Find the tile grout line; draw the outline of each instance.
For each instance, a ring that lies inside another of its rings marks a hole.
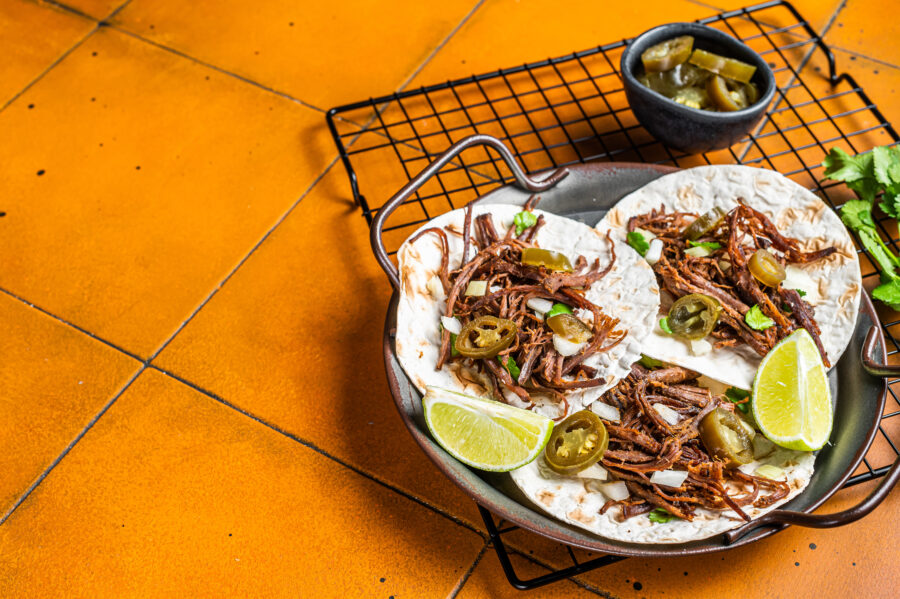
[[[44,480],[98,421],[130,386],[138,377],[142,373],[149,367],[143,363],[140,368],[125,383],[89,422],[55,459],[25,491],[6,513],[0,519],[0,525],[3,525],[12,515],[17,509]]]
[[[50,4],[60,9],[94,22],[94,27],[82,38],[66,50],[59,56],[33,79],[29,82],[11,98],[0,107],[0,112],[2,112],[16,100],[29,90],[61,62],[82,45],[102,27],[104,26],[106,20],[112,18],[128,5],[133,0],[125,0],[125,2],[116,8],[102,20],[98,20],[72,8],[52,2]]]
[[[463,574],[454,587],[447,596],[446,599],[455,599],[474,571],[480,562],[490,545],[490,540],[488,538],[481,548],[467,571],[463,573]]]
[[[842,47],[831,44],[829,46],[832,50],[836,50],[850,55],[868,60],[893,69],[900,69],[900,64],[896,64],[886,61]]]
[[[295,435],[232,403],[212,392],[172,372],[158,366],[150,364],[146,366],[178,382],[269,429],[282,435],[356,473],[400,495],[477,534],[483,538],[487,538],[487,533],[479,529],[475,526],[441,508],[431,504],[425,500],[386,481],[328,452],[312,442]]]

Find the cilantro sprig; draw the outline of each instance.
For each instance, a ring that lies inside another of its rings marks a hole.
[[[745,315],[745,321],[748,326],[755,330],[764,330],[775,325],[775,322],[762,311],[758,304],[755,304]]]
[[[688,240],[687,243],[690,247],[702,247],[709,251],[713,251],[722,248],[722,244],[718,242],[697,242],[692,240]]]
[[[641,232],[633,231],[626,234],[626,242],[643,257],[649,249],[649,243]]]
[[[738,409],[742,412],[747,413],[749,409],[749,404],[747,400],[750,396],[750,392],[736,387],[730,387],[725,392],[726,399],[735,404]]]
[[[533,226],[536,224],[538,219],[536,215],[529,211],[523,211],[515,214],[513,221],[516,228],[516,236],[521,235],[524,230]]]
[[[665,523],[678,518],[663,508],[656,508],[648,513],[648,517],[651,522],[660,523]]]

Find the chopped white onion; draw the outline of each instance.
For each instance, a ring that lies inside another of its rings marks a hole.
[[[551,309],[553,305],[552,301],[541,298],[531,298],[526,303],[527,307],[537,312],[542,313],[546,313]]]
[[[450,317],[442,316],[441,321],[443,328],[447,330],[451,333],[458,335],[462,330],[462,326],[459,320],[454,317]]]
[[[655,234],[650,231],[640,228],[635,228],[634,231],[640,233],[648,243],[657,237]]]
[[[759,459],[769,455],[775,451],[775,444],[761,434],[759,434],[752,438],[753,455],[754,459]]]
[[[554,334],[552,339],[554,347],[559,354],[565,357],[568,357],[577,354],[586,344],[586,342],[582,343],[577,343],[571,342],[556,334]]]
[[[673,425],[677,424],[680,421],[681,417],[679,413],[667,405],[660,403],[653,403],[652,407],[668,424]]]
[[[590,406],[591,411],[601,418],[613,422],[619,422],[621,418],[619,410],[615,407],[600,401],[595,401]]]
[[[813,298],[817,297],[817,292],[818,286],[806,270],[800,268],[792,265],[789,265],[784,268],[786,277],[782,284],[783,289],[798,289],[804,291],[807,297],[807,301]]]
[[[428,290],[436,301],[444,301],[446,298],[441,280],[436,274],[430,278],[426,284]]]
[[[718,263],[719,268],[725,273],[729,272],[731,268],[731,263],[728,261],[724,260],[720,260]]]
[[[608,474],[607,470],[597,463],[596,463],[581,471],[575,475],[579,478],[600,480],[604,481],[608,479]]]
[[[654,471],[650,478],[650,482],[654,484],[675,488],[681,487],[688,476],[688,471],[665,470],[665,471]]]
[[[647,251],[644,256],[645,260],[652,265],[659,261],[663,248],[663,242],[658,239],[653,239],[650,243]]]
[[[696,246],[685,250],[685,254],[693,257],[700,258],[708,256],[711,252],[706,248],[702,246]]]
[[[540,321],[544,321],[544,313],[540,312],[535,312],[534,316]]]
[[[496,292],[501,290],[503,288],[497,285],[492,285],[489,289],[489,290],[491,294],[496,293]]]
[[[470,281],[465,292],[465,296],[484,296],[486,292],[487,285],[487,281]]]
[[[784,471],[780,468],[770,464],[765,464],[756,469],[755,474],[759,476],[771,479],[777,479],[784,475]]]
[[[601,492],[611,500],[616,501],[622,501],[628,499],[630,495],[626,485],[621,481],[616,481],[614,482],[609,482],[598,486]]]
[[[697,340],[691,340],[690,342],[691,352],[696,356],[700,356],[705,355],[711,352],[713,346],[709,342],[704,339],[699,339]]]

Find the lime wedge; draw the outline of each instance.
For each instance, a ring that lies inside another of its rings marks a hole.
[[[544,448],[548,441],[553,428],[553,421],[545,416],[494,401],[435,387],[428,387],[423,402],[425,419],[428,427],[436,441],[453,456],[464,463],[478,469],[492,471],[508,471],[522,466],[534,460]]]
[[[753,415],[763,435],[779,446],[790,449],[808,451],[820,449],[828,440],[832,428],[833,420],[831,397],[825,368],[813,339],[805,329],[799,329],[778,343],[763,359],[754,381],[751,405]]]

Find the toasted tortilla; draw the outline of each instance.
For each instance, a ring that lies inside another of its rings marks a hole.
[[[667,211],[691,212],[701,215],[717,206],[729,211],[736,206],[738,198],[769,217],[782,234],[799,240],[801,250],[807,252],[834,246],[838,251],[826,259],[803,265],[793,265],[809,276],[799,276],[809,283],[801,286],[808,294],[803,298],[813,306],[815,319],[821,330],[820,338],[832,364],[836,364],[852,337],[858,312],[862,285],[859,263],[852,239],[836,213],[809,190],[773,171],[737,165],[718,165],[686,169],[659,178],[623,198],[595,228],[604,235],[608,230],[617,241],[625,241],[627,223],[631,217],[662,207]],[[645,342],[643,352],[651,357],[688,368],[742,389],[750,389],[761,358],[746,345],[716,349],[703,356],[694,356],[686,342],[662,331],[657,323]],[[661,308],[668,309],[664,297]]]
[[[425,234],[414,243],[404,242],[398,253],[401,287],[397,314],[396,351],[400,364],[420,392],[424,393],[427,386],[435,386],[484,397],[488,392],[475,374],[458,362],[447,364],[440,370],[435,369],[440,348],[440,320],[447,303],[439,286],[428,282],[440,272],[441,250],[439,239],[435,234]],[[586,290],[585,297],[601,308],[604,313],[620,320],[616,328],[627,330],[626,338],[608,352],[590,356],[584,363],[598,370],[598,375],[606,378],[606,384],[592,388],[565,392],[568,403],[566,415],[586,407],[628,374],[633,363],[640,358],[645,339],[651,330],[658,311],[659,289],[652,269],[633,249],[620,241],[615,241],[616,261],[611,271]],[[598,257],[602,268],[611,260],[610,244],[605,235],[582,223],[539,210],[534,210],[535,215],[543,215],[546,221],[533,240],[542,248],[566,254],[574,264],[577,255],[583,255],[589,263]],[[505,234],[521,207],[503,204],[479,204],[473,206],[472,223],[479,214],[490,213],[496,230],[501,237]],[[461,234],[464,223],[464,209],[458,209],[435,218],[419,229],[438,227]],[[461,266],[463,245],[461,235],[448,233],[450,271]],[[548,401],[536,406],[535,410],[554,418],[564,415],[557,403]],[[505,393],[509,403],[518,407],[526,406],[513,392]],[[477,250],[469,245],[470,260]]]
[[[553,517],[601,536],[625,542],[670,544],[701,540],[742,525],[746,522],[731,509],[719,511],[698,507],[693,521],[674,519],[666,523],[654,523],[644,514],[620,521],[621,507],[613,506],[602,515],[598,512],[609,499],[597,488],[603,481],[558,475],[549,469],[541,454],[536,460],[510,473],[515,483],[534,504]],[[777,448],[771,455],[742,466],[741,470],[751,475],[762,464],[770,464],[782,469],[784,473],[778,480],[787,480],[791,488],[789,496],[771,506],[760,508],[750,505],[741,507],[750,518],[754,519],[788,501],[800,493],[808,484],[813,473],[815,457],[814,453],[794,451]]]

